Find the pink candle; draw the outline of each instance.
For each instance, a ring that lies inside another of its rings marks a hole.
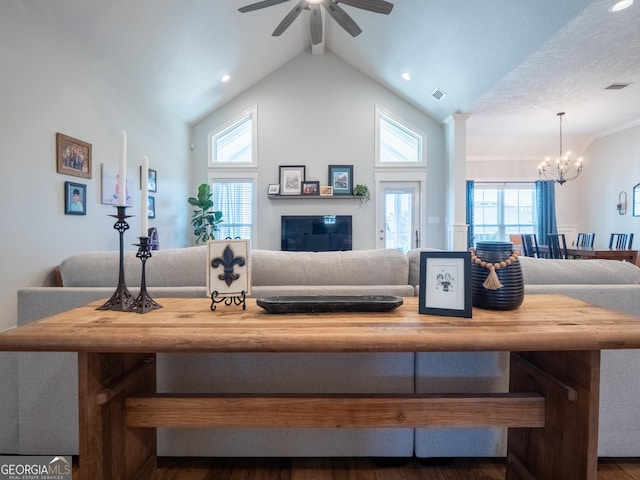
[[[121,146],[119,166],[118,183],[118,206],[126,206],[126,159],[127,139],[127,135],[124,129],[121,133]]]
[[[141,179],[141,232],[140,237],[148,237],[148,169],[149,161],[147,156],[145,155],[142,160]]]

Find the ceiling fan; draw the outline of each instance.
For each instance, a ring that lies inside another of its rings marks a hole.
[[[322,19],[320,9],[321,4],[338,24],[353,37],[359,35],[362,31],[356,23],[337,3],[341,3],[376,13],[389,14],[393,8],[393,4],[384,0],[300,0],[297,4],[284,18],[276,28],[271,36],[280,36],[292,23],[300,14],[304,10],[310,10],[310,21],[312,44],[316,45],[322,42]],[[286,2],[291,0],[263,0],[237,9],[243,13],[249,12]]]

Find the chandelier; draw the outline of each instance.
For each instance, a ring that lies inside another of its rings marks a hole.
[[[571,159],[571,151],[563,153],[562,132],[562,119],[566,112],[557,113],[560,123],[560,146],[559,155],[553,164],[551,158],[547,157],[538,167],[539,176],[556,182],[561,185],[567,181],[577,178],[581,173],[583,166],[583,160],[581,156],[574,162],[575,172],[571,173],[572,166]]]

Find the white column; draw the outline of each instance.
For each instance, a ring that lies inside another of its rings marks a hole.
[[[447,249],[461,251],[467,249],[467,236],[468,226],[466,222],[466,122],[470,114],[461,113],[452,115],[445,119],[445,134],[447,147],[448,171],[447,196]]]

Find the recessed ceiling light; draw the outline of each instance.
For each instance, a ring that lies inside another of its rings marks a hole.
[[[633,0],[620,0],[615,3],[609,10],[612,12],[617,12],[625,9],[629,7],[633,4]]]
[[[402,74],[402,78],[407,81],[411,80],[411,75],[407,72],[403,72]]]
[[[230,79],[231,78],[229,74],[226,74],[221,77],[221,81],[224,83],[228,82]]]

